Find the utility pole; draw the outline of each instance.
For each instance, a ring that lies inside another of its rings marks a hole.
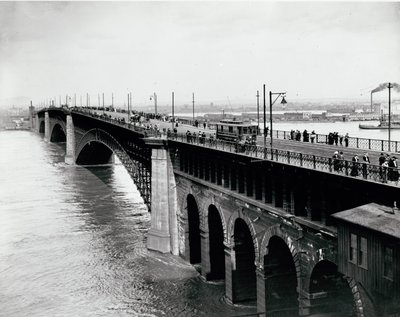
[[[113,108],[114,104],[114,97],[112,92],[112,104],[111,104]]]
[[[103,115],[105,112],[104,98],[104,93],[102,93],[102,99],[103,111]]]
[[[172,92],[172,132],[174,129],[175,120],[174,109],[174,92]]]
[[[266,146],[266,100],[265,100],[266,98],[265,93],[266,95],[265,87],[265,83],[263,86],[263,118],[264,120],[263,125],[263,140],[264,154],[265,156],[266,150],[265,151]]]
[[[195,115],[194,104],[195,104],[194,97],[194,93],[192,93],[192,104],[193,118],[193,124],[195,119]]]
[[[128,123],[129,121],[129,117],[130,103],[130,94],[129,92],[127,96],[128,98]]]
[[[259,125],[259,96],[260,98],[259,93],[259,92],[257,89],[257,96],[256,94],[257,100],[257,135],[259,135],[259,128],[260,130]]]
[[[389,81],[388,86],[389,97],[388,106],[388,112],[389,110],[388,119],[388,147],[389,153],[391,150],[391,88],[393,88],[393,86]]]

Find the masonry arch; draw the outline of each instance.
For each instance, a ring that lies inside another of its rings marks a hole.
[[[357,317],[355,301],[347,278],[342,274],[338,272],[337,265],[332,262],[325,260],[321,260],[314,267],[311,274],[310,279],[309,292],[310,290],[310,314],[332,314],[334,313],[344,317],[348,316]]]
[[[201,247],[200,224],[200,218],[201,220],[199,209],[196,200],[192,194],[188,194],[186,199],[187,205],[187,218],[185,234],[185,247],[186,257],[191,264],[197,264],[201,263]]]
[[[279,223],[268,228],[263,237],[260,249],[260,267],[262,267],[264,272],[265,294],[265,303],[266,311],[272,314],[285,314],[288,316],[298,316],[299,312],[299,298],[298,291],[300,283],[300,266],[296,240],[284,231]]]
[[[53,142],[57,143],[66,142],[66,133],[63,127],[59,123],[55,123],[51,131],[50,137],[50,141]]]
[[[237,218],[234,223],[233,232],[233,246],[232,259],[234,264],[232,270],[232,303],[242,302],[255,301],[257,296],[256,273],[256,264],[255,266],[256,253],[253,241],[253,237],[250,229],[245,220],[241,218]]]
[[[224,244],[225,230],[224,221],[222,215],[219,211],[216,206],[212,204],[208,209],[208,215],[209,247],[210,271],[206,279],[212,280],[225,279],[225,259]]]

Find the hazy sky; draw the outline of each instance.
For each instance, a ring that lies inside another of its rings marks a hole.
[[[128,91],[132,91],[134,104],[151,104],[149,97],[152,92],[157,92],[160,104],[170,102],[171,91],[175,91],[177,104],[191,102],[192,91],[198,101],[255,101],[255,93],[266,83],[267,90],[287,91],[288,100],[327,98],[363,98],[369,101],[369,91],[383,82],[400,82],[400,3],[368,2],[164,2],[0,2],[0,105],[26,102],[31,99],[36,103],[54,97],[77,94],[79,96],[90,92],[92,103],[97,103],[97,93],[104,92],[109,100],[112,91],[121,103]]]

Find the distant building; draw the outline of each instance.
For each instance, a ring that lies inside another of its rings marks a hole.
[[[284,120],[289,121],[306,121],[311,120],[311,113],[309,112],[285,112],[284,115]]]

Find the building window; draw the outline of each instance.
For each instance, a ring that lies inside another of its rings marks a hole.
[[[350,236],[350,250],[349,259],[351,263],[357,264],[357,237],[356,235],[351,233]]]
[[[350,233],[350,239],[349,260],[350,262],[359,266],[365,269],[369,268],[368,267],[368,245],[366,237],[358,236],[356,234]]]
[[[392,280],[393,280],[393,248],[385,246],[384,249],[384,268],[383,273],[384,277],[388,278]]]
[[[359,237],[359,247],[360,245],[359,252],[359,266],[364,268],[367,269],[367,239],[363,237]]]

